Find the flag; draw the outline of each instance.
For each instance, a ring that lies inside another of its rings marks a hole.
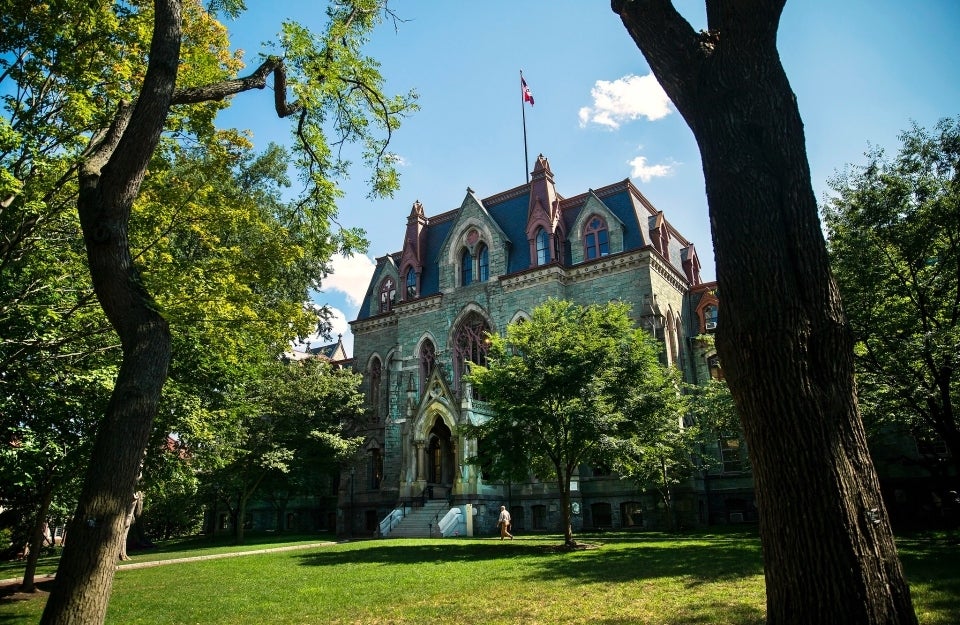
[[[533,106],[534,104],[534,99],[531,92],[524,79],[521,74],[521,82],[523,101],[528,102]]]

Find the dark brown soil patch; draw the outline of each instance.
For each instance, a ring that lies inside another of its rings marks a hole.
[[[38,580],[35,584],[36,591],[32,593],[28,593],[20,591],[20,581],[0,585],[0,603],[10,603],[20,601],[24,601],[41,598],[45,598],[49,593],[54,580],[52,579]]]

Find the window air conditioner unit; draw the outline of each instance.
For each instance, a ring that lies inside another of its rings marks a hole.
[[[717,325],[717,322],[712,321],[708,321],[705,325],[706,330],[712,330],[716,329]]]
[[[731,512],[729,516],[731,523],[744,523],[744,518],[743,513],[739,512]]]

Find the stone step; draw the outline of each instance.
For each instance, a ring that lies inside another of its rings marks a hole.
[[[440,518],[444,516],[450,507],[445,501],[427,501],[423,507],[409,509],[406,515],[393,529],[386,537],[391,538],[425,538],[439,535],[437,524]]]

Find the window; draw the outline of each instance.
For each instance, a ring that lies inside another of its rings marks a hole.
[[[406,277],[406,290],[405,299],[413,299],[417,297],[417,278],[416,273],[413,267],[410,267],[407,272]]]
[[[719,444],[724,473],[735,472],[744,472],[744,455],[740,439],[735,437],[724,437],[719,440]]]
[[[481,244],[478,253],[478,282],[486,282],[489,278],[489,254],[488,249],[485,245]]]
[[[547,526],[547,511],[545,505],[531,505],[532,519],[533,530],[545,530]]]
[[[461,286],[467,286],[472,283],[473,269],[472,265],[473,263],[473,259],[468,250],[463,250],[461,257]]]
[[[604,502],[599,502],[591,504],[591,513],[593,524],[593,528],[612,528],[612,515],[611,504]]]
[[[716,330],[718,317],[718,308],[714,305],[709,305],[703,308],[704,324],[705,331],[712,333]]]
[[[584,232],[584,256],[587,260],[601,257],[609,254],[609,240],[607,226],[604,220],[597,216],[590,217]]]
[[[550,260],[549,238],[547,232],[542,228],[538,228],[536,235],[537,265],[546,265]]]
[[[459,387],[462,376],[466,373],[467,363],[472,362],[486,367],[486,355],[488,347],[488,339],[489,327],[484,319],[478,314],[474,312],[469,314],[463,321],[457,331],[455,338],[454,354],[455,360],[455,384]]]
[[[709,370],[710,378],[717,380],[721,380],[725,379],[722,367],[718,355],[714,354],[707,358],[707,362]]]
[[[370,466],[371,470],[370,479],[370,488],[375,490],[380,488],[383,474],[383,457],[379,448],[370,449]]]
[[[384,313],[388,312],[392,309],[392,304],[396,295],[396,288],[392,278],[388,276],[381,284],[379,299],[379,312]]]
[[[425,390],[428,380],[436,365],[436,349],[432,341],[428,339],[423,341],[420,350],[419,364],[420,372],[420,389],[422,394]]]
[[[379,421],[380,401],[379,402],[382,379],[382,365],[379,358],[374,358],[370,367],[370,395],[369,400],[371,407],[371,419],[374,423]]]
[[[642,505],[638,502],[625,502],[621,504],[621,528],[643,527],[643,514]]]

